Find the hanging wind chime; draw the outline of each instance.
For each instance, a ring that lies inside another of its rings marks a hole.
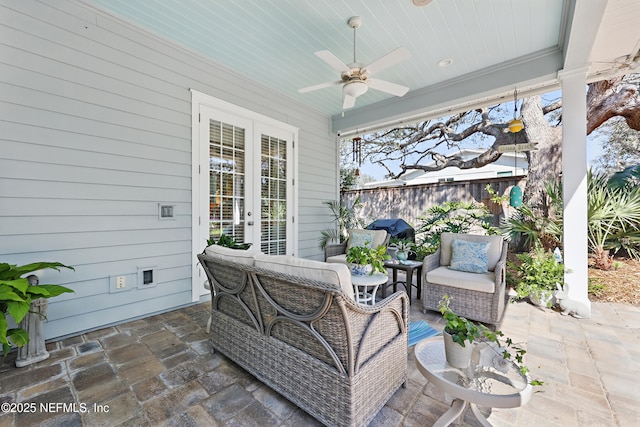
[[[355,171],[355,175],[358,176],[360,175],[359,167],[361,166],[362,158],[362,138],[358,137],[354,137],[352,140],[352,152],[353,154],[352,161],[358,163],[358,167]]]
[[[517,142],[516,133],[520,132],[524,127],[522,120],[517,118],[517,88],[514,92],[514,115],[513,119],[509,123],[509,131],[514,134],[514,144],[515,148],[514,155],[514,178],[517,174]],[[522,206],[523,200],[522,189],[516,184],[512,188],[510,192],[510,205],[513,207],[518,207]]]

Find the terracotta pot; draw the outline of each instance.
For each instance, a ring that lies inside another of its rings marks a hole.
[[[451,335],[447,332],[443,332],[443,335],[446,359],[448,364],[454,367],[462,369],[466,368],[469,366],[474,345],[466,341],[464,347],[454,341]]]

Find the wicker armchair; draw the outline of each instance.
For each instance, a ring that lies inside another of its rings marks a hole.
[[[380,245],[387,246],[389,242],[390,236],[386,230],[349,230],[350,238],[345,242],[337,244],[326,244],[324,250],[325,262],[334,263],[346,263],[346,254],[352,242],[352,236],[356,234],[373,234],[372,247],[376,247]]]
[[[438,304],[444,295],[448,295],[451,299],[450,306],[456,313],[469,319],[497,326],[500,322],[504,314],[506,293],[506,279],[505,275],[506,267],[507,243],[499,236],[490,236],[449,233],[441,233],[441,244],[436,253],[430,255],[424,258],[422,273],[422,295],[423,311],[432,310],[438,311]],[[488,273],[478,273],[458,271],[449,268],[452,256],[452,240],[461,240],[473,242],[488,242]]]

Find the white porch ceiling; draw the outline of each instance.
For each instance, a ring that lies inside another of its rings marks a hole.
[[[227,68],[232,72],[258,82],[332,117],[334,131],[345,133],[427,115],[436,116],[451,111],[499,102],[501,98],[511,97],[515,87],[522,94],[548,91],[558,86],[557,73],[584,70],[591,80],[601,79],[626,67],[625,59],[636,57],[640,44],[640,0],[434,0],[427,6],[415,7],[410,0],[179,0],[83,0],[176,44],[180,45]],[[303,94],[296,92],[300,88],[338,79],[338,73],[314,55],[314,51],[329,50],[347,64],[353,60],[353,31],[346,23],[354,15],[362,17],[362,26],[358,29],[357,60],[366,64],[399,47],[405,47],[412,53],[410,59],[379,73],[376,77],[410,87],[409,93],[400,99],[372,89],[357,99],[355,108],[342,112],[341,85]],[[446,67],[437,66],[442,59],[452,59],[452,64]]]

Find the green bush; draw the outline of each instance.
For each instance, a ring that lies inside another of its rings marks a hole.
[[[420,243],[415,250],[418,255],[423,257],[436,251],[440,243],[440,236],[442,232],[463,233],[467,233],[476,228],[483,228],[488,235],[497,234],[497,229],[491,225],[492,215],[485,206],[474,202],[446,202],[439,205],[434,205],[418,218],[418,224],[416,230],[416,234]]]
[[[556,290],[558,284],[564,285],[564,264],[557,262],[553,253],[538,246],[532,253],[528,252],[516,255],[519,262],[508,261],[508,273],[507,280],[509,284],[513,286],[517,294],[517,299],[523,299],[532,295],[541,300],[545,293],[550,293]]]

